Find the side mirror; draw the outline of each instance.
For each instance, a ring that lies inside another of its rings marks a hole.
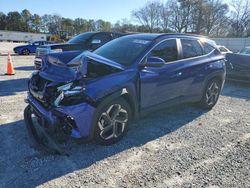
[[[99,39],[93,39],[91,42],[92,45],[100,45],[101,44],[101,40]]]
[[[160,67],[164,65],[165,63],[165,62],[162,58],[158,57],[149,57],[146,62],[147,63],[142,64],[145,66],[148,67]]]

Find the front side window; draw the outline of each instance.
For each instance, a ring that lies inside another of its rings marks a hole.
[[[150,52],[150,56],[160,57],[161,58],[166,62],[176,61],[178,58],[178,53],[176,41],[175,39],[170,39],[172,40],[167,40],[163,42],[158,45]]]
[[[182,49],[183,57],[184,59],[187,58],[195,57],[203,55],[203,51],[201,47],[201,46],[197,40],[183,39],[181,39]]]

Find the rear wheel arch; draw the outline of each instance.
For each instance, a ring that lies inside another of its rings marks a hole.
[[[214,72],[216,73],[214,73],[210,75],[209,76],[205,81],[203,86],[203,90],[201,91],[205,92],[203,91],[207,88],[206,87],[209,83],[210,82],[215,79],[221,83],[219,84],[223,84],[223,76],[221,74],[223,73]]]
[[[202,108],[210,110],[211,109],[215,106],[219,98],[220,93],[222,89],[223,80],[219,77],[216,77],[216,76],[209,79],[205,86],[203,90],[203,92],[201,100],[200,99],[199,103]]]

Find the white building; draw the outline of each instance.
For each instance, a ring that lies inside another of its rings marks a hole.
[[[30,42],[37,41],[46,41],[47,36],[46,34],[34,33],[25,32],[13,31],[0,30],[0,41],[6,41],[23,42],[27,42],[32,41]]]

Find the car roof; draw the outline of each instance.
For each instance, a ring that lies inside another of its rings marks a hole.
[[[213,45],[214,46],[217,44],[212,40],[208,38],[205,36],[192,34],[176,33],[140,33],[136,34],[133,34],[125,36],[128,37],[139,39],[146,40],[157,41],[155,42],[162,40],[162,39],[171,38],[185,38],[202,39],[204,41],[208,42],[208,43]]]

